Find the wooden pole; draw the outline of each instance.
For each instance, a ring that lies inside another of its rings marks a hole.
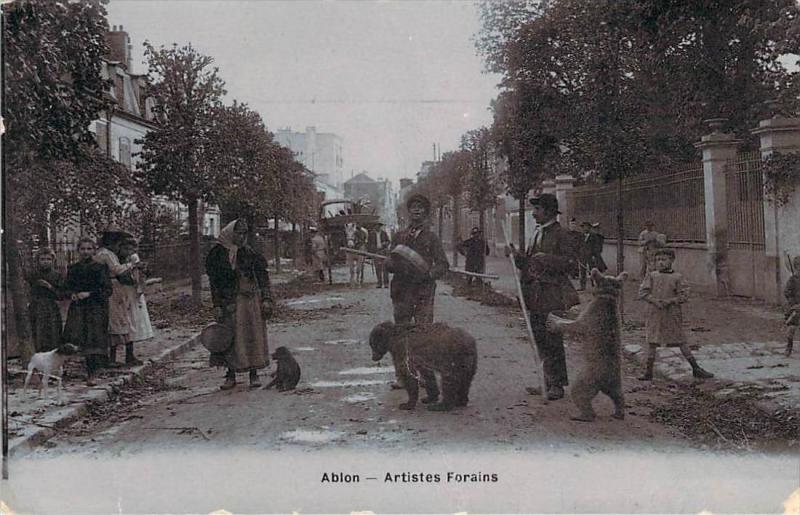
[[[548,404],[547,395],[546,381],[543,363],[539,355],[527,310],[521,285],[513,255],[510,253],[509,258],[511,261],[514,278],[517,288],[518,298],[525,322],[534,357],[534,366],[539,369],[541,377],[541,396],[544,404]],[[505,219],[502,223],[505,242],[509,247],[509,232]]]

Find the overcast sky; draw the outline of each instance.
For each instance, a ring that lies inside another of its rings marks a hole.
[[[148,40],[156,45],[191,44],[201,52],[213,56],[229,91],[227,101],[234,99],[245,102],[260,113],[270,130],[289,126],[302,132],[306,126],[315,126],[318,132],[335,132],[343,138],[346,178],[365,169],[372,177],[414,177],[422,161],[431,159],[433,142],[440,143],[443,152],[457,148],[460,136],[467,130],[492,123],[488,105],[495,94],[499,76],[483,74],[481,59],[477,56],[471,38],[480,26],[474,2],[437,0],[394,2],[296,1],[261,1],[112,0],[108,7],[109,24],[125,26],[133,45],[135,73],[147,71],[142,62],[142,42]]]

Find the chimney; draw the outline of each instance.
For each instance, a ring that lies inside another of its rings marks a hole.
[[[130,60],[131,48],[130,39],[128,35],[121,24],[118,28],[115,24],[111,31],[106,34],[106,41],[108,48],[108,59],[114,61],[120,62],[126,69],[130,69]]]

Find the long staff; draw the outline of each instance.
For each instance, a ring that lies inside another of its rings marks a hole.
[[[522,310],[531,346],[533,350],[534,360],[534,366],[540,370],[541,376],[541,394],[544,405],[548,403],[547,398],[546,380],[543,362],[540,358],[536,344],[524,299],[521,283],[518,275],[513,253],[508,255],[511,262],[513,274],[517,289],[519,303]],[[507,247],[509,246],[509,233],[505,219],[502,224],[505,242]]]

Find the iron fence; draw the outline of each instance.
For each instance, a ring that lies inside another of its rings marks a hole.
[[[736,159],[728,162],[725,170],[728,235],[728,246],[732,248],[741,248],[753,250],[763,250],[765,245],[764,208],[762,163],[760,151],[739,154]]]
[[[657,232],[665,233],[670,241],[703,243],[706,239],[704,184],[702,164],[661,175],[652,175],[622,181],[623,233],[625,239],[637,239],[647,220],[653,221]],[[587,186],[579,187],[567,193],[568,203],[571,207],[571,213],[577,220],[600,223],[600,230],[608,237],[615,237],[619,199],[618,184],[613,183],[602,186]]]

